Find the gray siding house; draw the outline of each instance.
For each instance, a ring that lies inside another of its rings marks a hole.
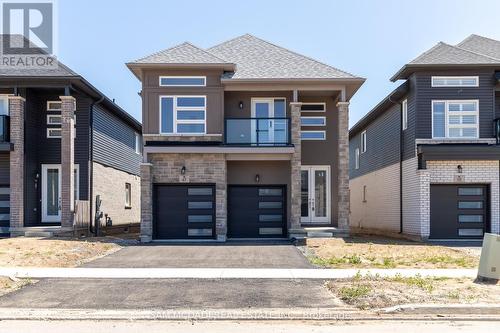
[[[481,239],[485,232],[500,233],[499,213],[500,131],[500,41],[472,35],[457,45],[449,45],[441,42],[403,67],[392,77],[391,81],[405,80],[350,130],[350,148],[351,228],[400,233],[423,239]]]
[[[48,235],[73,232],[76,228],[93,226],[96,195],[101,197],[102,225],[126,227],[139,223],[140,201],[141,124],[99,91],[82,77],[60,62],[55,69],[24,69],[0,68],[0,233],[13,235]]]
[[[349,233],[348,144],[348,102],[363,83],[363,79],[247,34],[206,49],[184,43],[127,64],[129,68],[142,83],[144,149],[141,170],[142,201],[141,238],[146,242],[156,239],[210,239],[224,241],[228,238],[275,238],[300,237],[317,233],[322,235],[345,234]]]

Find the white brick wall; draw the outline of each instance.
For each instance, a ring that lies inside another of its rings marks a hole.
[[[399,232],[400,228],[399,197],[399,162],[392,165],[350,180],[350,205],[351,209],[350,216],[350,224],[352,228],[369,229],[376,229],[387,230],[393,232]],[[363,186],[366,186],[366,202],[363,202]]]

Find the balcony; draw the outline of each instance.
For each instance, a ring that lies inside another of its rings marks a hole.
[[[225,121],[224,142],[226,145],[243,146],[259,146],[263,147],[286,146],[291,145],[291,137],[290,118],[226,118]]]
[[[10,142],[10,117],[7,115],[0,115],[0,143],[5,143]]]

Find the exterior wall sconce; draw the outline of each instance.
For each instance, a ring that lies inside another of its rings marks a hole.
[[[186,171],[186,167],[184,165],[181,169],[181,175],[185,175]]]
[[[255,182],[258,182],[256,183],[260,182],[260,176],[261,175],[257,174],[255,176]]]
[[[239,109],[243,109],[243,105],[244,107],[243,102],[244,101],[240,101],[239,104]]]
[[[458,173],[461,174],[463,171],[463,169],[461,165],[458,165],[457,168]]]

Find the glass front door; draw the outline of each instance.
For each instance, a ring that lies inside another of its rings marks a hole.
[[[59,223],[61,220],[61,166],[58,164],[46,164],[42,166],[42,212],[41,221],[44,223]],[[79,166],[75,164],[74,175],[74,199],[79,200]]]
[[[303,166],[301,172],[301,223],[330,223],[330,182],[329,167],[322,166],[316,167],[311,167]]]

